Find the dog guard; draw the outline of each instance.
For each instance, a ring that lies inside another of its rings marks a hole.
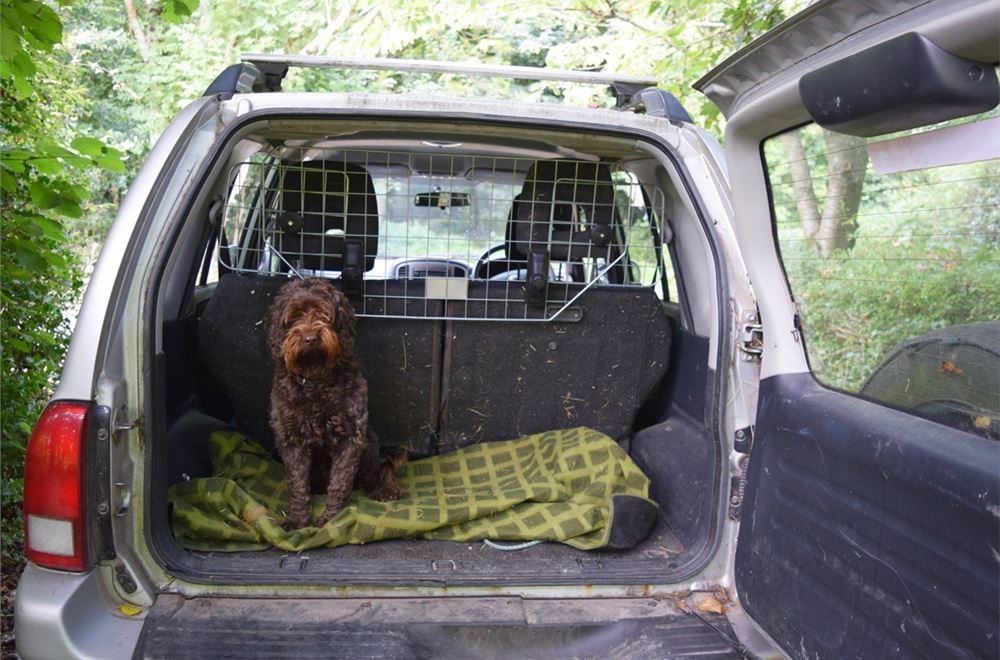
[[[422,150],[389,151],[340,149],[336,143],[293,141],[255,153],[230,169],[230,188],[219,235],[220,261],[232,271],[288,277],[325,277],[339,280],[338,286],[349,295],[360,317],[533,321],[575,321],[573,304],[593,286],[667,288],[660,235],[664,219],[664,194],[657,186],[643,185],[620,164],[585,160],[473,155],[462,144],[433,137],[422,141]]]

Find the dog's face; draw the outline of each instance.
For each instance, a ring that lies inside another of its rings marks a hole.
[[[266,321],[268,341],[274,360],[281,360],[290,373],[306,378],[314,378],[333,368],[344,353],[353,350],[354,334],[354,313],[349,301],[326,280],[320,279],[291,281],[282,288],[271,307]]]

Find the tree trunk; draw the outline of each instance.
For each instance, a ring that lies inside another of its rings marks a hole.
[[[858,223],[857,217],[868,159],[866,144],[863,139],[825,131],[824,135],[827,151],[827,186],[820,226],[815,236],[818,249],[824,257],[837,251],[853,248]]]
[[[793,196],[804,234],[806,246],[819,252],[821,256],[827,257],[837,251],[853,248],[857,226],[857,217],[868,159],[866,144],[863,139],[824,131],[827,161],[826,192],[821,210],[812,182],[813,171],[798,132],[787,133],[779,137],[787,155]]]
[[[820,216],[819,207],[812,182],[810,165],[804,150],[799,132],[793,131],[780,135],[780,140],[785,150],[788,160],[793,196],[803,230],[806,248],[816,248],[815,237],[820,227]]]
[[[140,55],[144,62],[148,62],[150,55],[148,43],[133,0],[123,0],[126,11],[129,28],[136,40]]]

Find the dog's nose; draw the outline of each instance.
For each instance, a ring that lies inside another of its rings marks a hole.
[[[303,337],[303,340],[305,344],[310,344],[315,343],[317,339],[317,335],[307,335]]]

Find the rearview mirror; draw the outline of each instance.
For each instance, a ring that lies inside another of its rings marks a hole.
[[[453,207],[466,207],[471,205],[471,198],[470,194],[462,192],[445,192],[431,191],[433,192],[420,193],[415,196],[414,201],[414,205],[418,207],[437,207],[443,209]]]

